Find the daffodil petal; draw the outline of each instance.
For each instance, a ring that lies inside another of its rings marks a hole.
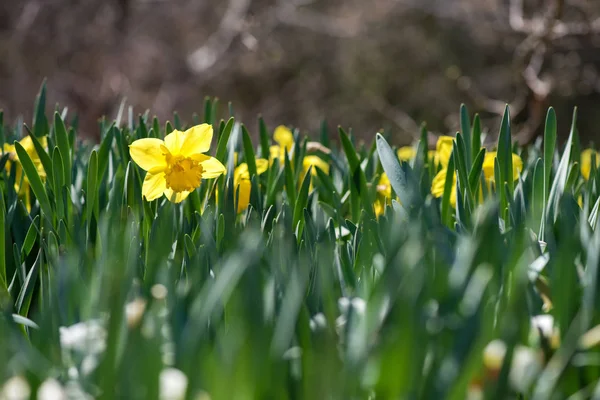
[[[442,197],[444,190],[445,182],[447,173],[447,169],[441,169],[436,175],[433,179],[432,181],[431,192],[433,196],[437,198]]]
[[[215,178],[225,173],[226,169],[220,161],[213,157],[209,157],[205,160],[200,162],[203,170],[202,175],[202,179],[208,179]]]
[[[213,130],[212,125],[206,124],[202,124],[193,127],[187,130],[183,134],[183,141],[180,152],[181,155],[188,157],[194,154],[204,153],[209,151],[213,135]]]
[[[161,172],[165,170],[167,166],[166,158],[161,149],[161,145],[164,145],[162,140],[154,138],[145,138],[134,141],[129,147],[131,157],[135,163],[143,169],[155,173]]]
[[[275,130],[274,135],[274,139],[282,148],[286,148],[288,152],[292,149],[294,142],[293,133],[286,127],[280,124]]]
[[[165,136],[164,143],[166,147],[173,156],[180,154],[184,141],[184,132],[179,131],[175,130]]]
[[[251,186],[251,182],[246,179],[242,179],[236,187],[239,193],[238,197],[237,212],[240,213],[247,209],[249,205],[250,200]]]
[[[147,201],[151,201],[161,197],[166,189],[166,185],[165,174],[161,172],[156,174],[147,173],[144,180],[142,188],[142,193],[143,197],[145,197]]]
[[[179,203],[186,199],[190,193],[190,192],[186,191],[176,192],[171,189],[165,189],[164,194],[168,200],[174,203]]]
[[[398,158],[402,161],[409,161],[415,157],[416,153],[416,151],[414,147],[410,146],[405,146],[400,148],[399,148],[397,152]]]
[[[316,167],[320,169],[327,174],[329,173],[329,164],[323,160],[319,157],[314,155],[309,155],[304,157],[303,161],[304,175],[307,171],[310,166]],[[311,171],[311,175],[317,175],[316,169],[314,167]]]
[[[259,158],[261,159],[256,159],[256,164],[257,174],[259,174],[259,175],[267,171],[269,166],[269,161],[265,159]]]

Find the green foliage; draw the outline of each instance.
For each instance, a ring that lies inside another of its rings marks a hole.
[[[600,388],[598,275],[600,247],[598,174],[596,160],[586,161],[579,153],[575,116],[570,136],[559,162],[555,112],[548,112],[544,142],[526,148],[513,148],[508,108],[498,135],[497,156],[482,147],[480,119],[461,107],[460,127],[444,166],[428,154],[424,127],[413,160],[399,161],[395,150],[381,134],[374,134],[372,143],[358,144],[340,127],[340,147],[330,145],[325,123],[320,129],[321,142],[309,142],[296,131],[292,151],[272,159],[273,133],[259,117],[257,139],[231,116],[221,121],[218,101],[206,98],[202,115],[217,133],[210,152],[228,168],[225,176],[205,181],[180,205],[163,197],[150,202],[141,199],[145,172],[130,159],[129,145],[138,138],[163,138],[170,130],[189,128],[175,113],[173,125],[129,112],[126,123],[100,121],[101,141],[96,145],[77,139],[76,130],[57,112],[50,130],[45,113],[45,86],[36,100],[31,148],[20,142],[19,131],[0,126],[1,142],[16,145],[4,155],[0,183],[0,311],[0,384],[21,375],[35,391],[48,377],[97,398],[170,398],[159,394],[168,379],[175,397],[177,377],[186,377],[187,398],[213,398],[465,399],[477,392],[486,398],[588,398]],[[251,190],[249,207],[238,214],[240,188],[234,185],[234,167],[247,162]],[[432,180],[440,171],[447,172],[439,198],[431,195]],[[269,169],[259,176],[256,157],[271,158]],[[512,164],[515,149],[524,165]],[[309,161],[317,154],[326,166]],[[520,170],[519,179],[513,179],[513,168]]]

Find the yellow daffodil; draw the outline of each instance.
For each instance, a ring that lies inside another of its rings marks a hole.
[[[26,207],[30,210],[30,202],[29,181],[27,177],[23,172],[18,156],[15,149],[15,146],[5,143],[3,147],[4,153],[9,153],[9,158],[6,164],[7,172],[9,175],[12,168],[16,168],[15,175],[15,189],[20,196],[25,196],[26,200]],[[31,137],[28,136],[19,141],[33,162],[36,168],[38,174],[43,182],[46,178],[46,173],[32,141]],[[45,136],[38,138],[41,145],[45,148],[47,148],[47,139]]]
[[[279,158],[280,164],[283,163],[284,156],[287,151],[288,155],[294,144],[294,140],[292,132],[286,127],[280,124],[275,130],[274,135],[274,139],[277,145],[270,146],[270,155],[269,160],[271,164],[275,158]]]
[[[416,154],[416,150],[411,146],[405,146],[398,149],[397,154],[398,158],[402,161],[409,161],[414,158]]]
[[[378,182],[377,189],[377,197],[374,204],[374,208],[376,216],[378,217],[384,213],[386,204],[391,204],[391,192],[392,194],[391,185],[389,179],[385,172],[383,172]]]
[[[310,167],[312,167],[311,172],[311,177],[317,175],[316,167],[317,168],[321,169],[325,174],[329,174],[329,164],[316,155],[306,155],[303,160],[303,169],[301,179],[303,179],[307,172]],[[314,189],[313,188],[312,179],[310,185],[310,190]],[[301,181],[298,183],[301,184]]]
[[[437,141],[436,145],[435,156],[434,162],[436,166],[440,166],[443,168],[447,167],[453,148],[453,142],[454,138],[450,136],[440,136]]]
[[[581,155],[580,166],[580,171],[585,180],[588,180],[590,176],[591,170],[592,161],[592,157],[594,157],[595,161],[597,167],[600,167],[600,154],[592,149],[587,149],[582,151]]]
[[[434,197],[439,198],[443,196],[445,187],[445,183],[447,174],[447,168],[443,168],[435,176],[432,181],[431,192]],[[451,187],[451,191],[449,200],[452,207],[456,207],[456,174],[454,171],[453,178],[453,182]]]
[[[329,164],[316,155],[306,155],[303,160],[303,170],[302,177],[307,173],[309,168],[312,166],[311,175],[316,177],[317,173],[316,168],[320,169],[327,174],[329,174]]]
[[[497,157],[497,152],[495,151],[485,153],[484,161],[482,167],[484,174],[486,182],[494,182],[495,180],[494,172],[495,160]],[[512,153],[513,175],[513,180],[517,180],[519,177],[519,175],[523,168],[523,163],[521,158],[519,155]]]
[[[130,146],[130,155],[134,162],[147,172],[142,189],[142,195],[149,201],[159,198],[164,194],[170,201],[177,203],[181,202],[194,190],[200,186],[202,179],[216,178],[225,172],[225,167],[216,158],[203,154],[209,150],[213,134],[212,125],[202,124],[193,127],[183,132],[175,130],[166,136],[164,141],[156,138],[145,138],[134,141]]]
[[[248,208],[250,200],[251,186],[251,178],[249,172],[247,163],[241,163],[234,171],[234,186],[239,192],[238,198],[237,213],[241,213]],[[269,161],[265,159],[256,159],[256,171],[258,175],[264,173],[269,168]]]
[[[494,171],[495,165],[495,160],[497,157],[497,152],[495,151],[485,153],[484,161],[482,168],[485,180],[489,188],[495,181]],[[447,172],[447,167],[440,170],[432,180],[431,192],[434,197],[438,198],[443,196]],[[517,180],[523,168],[523,162],[519,155],[512,153],[513,175],[513,180]],[[452,207],[456,207],[456,172],[454,172],[450,196],[450,203]],[[480,198],[482,198],[482,194],[480,191]]]

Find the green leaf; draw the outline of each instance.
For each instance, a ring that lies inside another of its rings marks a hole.
[[[63,163],[64,173],[64,182],[69,189],[71,186],[71,168],[72,158],[71,149],[67,132],[63,121],[59,114],[55,112],[54,121],[54,129],[56,137],[56,143],[61,153]]]
[[[33,134],[37,137],[41,137],[46,135],[49,131],[48,122],[47,118],[45,114],[46,102],[46,80],[44,79],[39,92],[36,98],[34,107],[33,130]]]
[[[293,170],[287,152],[284,152],[284,162],[285,184],[285,188],[290,206],[293,209],[295,209],[296,195],[296,187]]]
[[[258,119],[259,127],[259,132],[261,153],[261,157],[268,159],[270,158],[270,136],[266,125],[261,115]]]
[[[544,132],[544,165],[543,196],[543,207],[545,211],[547,208],[547,204],[550,188],[552,168],[555,150],[557,135],[557,124],[555,110],[550,106],[547,113]]]
[[[339,126],[339,133],[343,149],[349,164],[350,172],[350,176],[355,187],[358,191],[363,207],[366,210],[367,214],[370,218],[374,218],[375,215],[371,198],[367,185],[365,174],[361,167],[360,162],[353,145],[345,131]]]
[[[40,218],[38,214],[33,220],[27,232],[25,239],[21,248],[21,256],[24,260],[30,253],[37,238],[38,230],[37,224],[40,222]]]
[[[15,141],[15,148],[24,172],[28,179],[31,187],[40,204],[40,206],[46,217],[51,219],[53,215],[48,196],[44,186],[33,162],[26,151],[20,143]]]
[[[98,191],[97,182],[98,184],[98,156],[96,150],[93,150],[91,153],[87,170],[87,178],[86,201],[86,218],[88,225],[88,229],[89,229],[91,222],[96,200],[96,196]]]
[[[546,209],[546,216],[552,216],[553,220],[555,221],[558,215],[559,203],[566,185],[568,177],[573,139],[576,130],[577,114],[577,108],[575,108],[573,114],[572,123],[570,133],[567,141],[555,176],[551,186]],[[542,231],[541,240],[544,240],[544,235]],[[546,176],[546,168],[545,170],[545,178]]]
[[[52,162],[48,154],[44,148],[39,141],[40,140],[27,129],[30,137],[34,146],[36,152],[44,169],[46,176],[49,181],[52,181],[53,172],[52,167]]]
[[[64,169],[62,157],[59,147],[55,147],[52,155],[53,175],[53,180],[52,182],[58,219],[63,219],[65,215],[65,211],[63,208],[63,202],[62,189],[64,185]]]
[[[213,110],[211,98],[209,97],[205,97],[204,106],[204,122],[208,124],[212,124],[213,123],[213,119],[212,110]]]
[[[501,124],[499,137],[498,138],[498,147],[497,158],[500,169],[500,175],[501,181],[497,182],[497,183],[501,188],[504,181],[508,186],[511,196],[514,190],[514,188],[512,157],[512,142],[511,138],[510,115],[508,104],[505,109]],[[504,191],[500,190],[498,191],[502,193]]]
[[[476,200],[478,197],[478,191],[482,169],[486,151],[485,148],[482,148],[475,157],[471,170],[470,170],[468,179],[471,191],[471,192]]]
[[[307,207],[308,199],[308,195],[310,186],[311,178],[312,177],[311,172],[313,167],[310,167],[305,175],[303,179],[302,185],[298,194],[298,198],[296,199],[293,214],[293,229],[296,230],[298,241],[301,239],[304,226],[304,221],[302,220],[303,214],[303,210]]]
[[[26,317],[28,314],[32,296],[37,282],[39,272],[42,262],[42,249],[40,249],[38,253],[37,257],[32,267],[27,275],[26,279],[21,289],[17,298],[16,305],[17,312],[21,315]]]
[[[232,116],[227,122],[221,134],[217,145],[216,158],[224,164],[225,164],[225,159],[227,155],[227,146],[233,127],[234,123],[234,119]]]
[[[441,213],[442,220],[448,227],[452,228],[453,224],[452,221],[450,197],[451,195],[454,178],[454,151],[453,151],[450,157],[449,162],[447,168],[447,172],[444,186],[444,190],[442,198]]]
[[[478,114],[476,114],[473,121],[472,130],[472,134],[471,153],[474,159],[481,149],[481,125],[480,118]]]
[[[405,168],[401,166],[396,155],[382,135],[378,133],[376,137],[377,146],[377,150],[384,170],[396,195],[398,196],[403,207],[409,210],[416,206],[419,194],[414,182],[409,174],[411,171],[407,164],[404,164]]]
[[[241,124],[242,135],[245,160],[248,166],[248,170],[250,177],[254,177],[257,173],[255,157],[254,151],[252,143],[249,132],[243,124]]]
[[[8,226],[6,223],[6,209],[4,197],[4,193],[0,185],[0,284],[3,289],[7,289],[6,263],[6,259],[8,255],[6,251],[5,244],[6,237],[5,237]]]
[[[464,141],[465,155],[465,166],[467,169],[471,167],[472,160],[477,156],[475,155],[479,152],[478,148],[476,152],[473,152],[471,133],[472,135],[469,116],[467,108],[465,104],[461,104],[460,109],[460,127],[462,136]]]

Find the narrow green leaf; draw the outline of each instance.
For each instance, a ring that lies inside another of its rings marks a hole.
[[[259,127],[259,132],[261,151],[261,157],[268,159],[270,158],[270,136],[266,124],[260,115],[258,119]]]
[[[32,132],[27,129],[29,135],[31,139],[34,146],[36,152],[38,156],[46,174],[47,179],[52,182],[53,173],[52,166],[52,162],[46,150],[42,145],[39,140]]]
[[[308,200],[308,196],[310,185],[312,175],[311,174],[312,167],[310,167],[305,175],[303,179],[302,185],[298,194],[298,198],[296,199],[293,214],[293,229],[296,230],[298,241],[301,238],[303,230],[304,225],[302,219],[303,215],[303,211],[307,206]]]
[[[471,129],[470,120],[467,108],[465,104],[461,104],[460,109],[460,127],[462,136],[464,141],[465,153],[465,166],[468,170],[471,166],[472,161],[476,156],[478,152],[473,152],[471,135],[472,133]]]
[[[510,195],[512,195],[514,188],[512,156],[512,144],[510,120],[510,113],[508,104],[505,109],[501,124],[499,137],[498,138],[498,147],[497,158],[500,168],[500,175],[501,181],[496,183],[502,187],[503,183],[501,182],[506,182],[508,186]]]
[[[16,309],[19,314],[26,317],[28,314],[32,296],[37,282],[39,272],[42,262],[42,249],[40,249],[36,259],[26,278],[24,283],[20,290],[16,303]]]
[[[67,132],[64,122],[60,117],[59,113],[55,113],[54,120],[54,129],[56,137],[56,143],[61,153],[63,163],[64,173],[64,182],[69,189],[71,186],[71,163],[72,158],[71,149]]]
[[[225,159],[227,155],[227,147],[230,136],[233,128],[234,123],[234,119],[232,116],[227,122],[220,137],[217,145],[216,158],[220,161],[225,164]]]
[[[25,239],[21,248],[21,255],[24,260],[30,253],[37,238],[38,230],[37,224],[39,223],[40,219],[39,215],[36,215],[31,224],[27,232]]]
[[[481,149],[481,124],[479,115],[475,114],[472,127],[472,134],[471,153],[474,159]]]
[[[241,124],[242,136],[245,159],[248,166],[248,171],[251,177],[257,174],[256,164],[254,151],[252,143],[249,132],[243,124]]]
[[[92,214],[94,210],[98,188],[97,186],[98,178],[98,156],[96,150],[93,150],[91,153],[87,170],[87,178],[86,201],[86,218],[89,230],[92,218]]]
[[[46,80],[44,79],[39,92],[36,98],[34,109],[33,128],[33,134],[37,137],[41,137],[46,135],[49,131],[48,122],[47,118],[45,114],[46,102]]]
[[[39,202],[42,210],[47,218],[52,218],[52,210],[47,193],[35,166],[33,162],[26,151],[20,143],[15,141],[14,145],[22,167],[29,181],[31,188]]]
[[[284,162],[285,184],[285,188],[290,206],[293,209],[295,209],[296,195],[296,185],[294,177],[294,173],[287,152],[284,155]]]
[[[6,222],[6,209],[4,197],[4,193],[0,185],[0,283],[3,289],[7,289],[6,262],[7,253],[5,248],[6,232],[8,225]]]

